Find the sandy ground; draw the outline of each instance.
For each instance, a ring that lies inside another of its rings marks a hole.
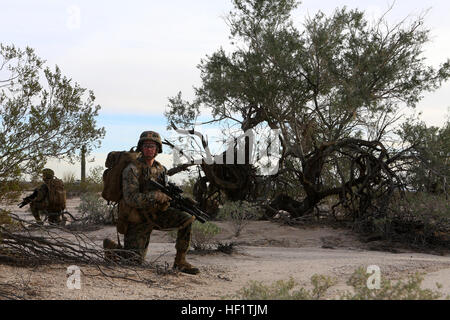
[[[266,221],[254,221],[246,226],[239,237],[234,237],[231,224],[224,222],[217,222],[222,231],[215,237],[218,241],[235,243],[235,251],[231,254],[219,252],[201,254],[192,249],[188,255],[188,260],[202,271],[196,275],[150,270],[127,270],[127,276],[140,281],[134,281],[102,276],[102,272],[124,275],[113,270],[84,265],[80,265],[81,279],[80,289],[68,289],[67,284],[67,265],[55,265],[30,268],[19,268],[0,264],[0,284],[13,284],[17,287],[16,292],[30,299],[214,299],[229,298],[252,280],[260,281],[268,285],[277,280],[287,280],[292,277],[299,285],[310,288],[310,279],[315,273],[335,277],[339,283],[329,290],[326,298],[333,299],[339,298],[339,293],[350,288],[344,284],[356,268],[361,267],[365,269],[370,265],[376,265],[380,268],[381,276],[387,279],[401,279],[417,272],[426,274],[421,288],[436,289],[436,283],[442,284],[440,292],[450,295],[450,258],[448,254],[441,255],[409,252],[399,249],[391,252],[370,250],[373,245],[359,242],[356,236],[347,230],[318,227],[294,227]],[[170,270],[175,254],[174,241],[166,232],[154,231],[151,237],[147,260]],[[105,237],[116,239],[115,227],[107,226],[95,231],[85,233],[99,245]],[[68,210],[73,214],[79,199],[71,199],[68,203]],[[24,212],[14,208],[14,212],[24,214]]]

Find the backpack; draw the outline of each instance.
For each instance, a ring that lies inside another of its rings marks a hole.
[[[48,211],[53,212],[58,212],[63,211],[66,207],[66,194],[62,180],[59,179],[55,177],[46,183],[48,190]]]
[[[129,163],[135,162],[139,153],[132,149],[129,151],[112,151],[108,153],[107,158],[105,162],[105,167],[107,168],[103,173],[103,184],[102,197],[109,202],[119,202],[123,195],[122,190],[122,172]]]
[[[134,151],[133,148],[129,151],[111,151],[107,156],[105,163],[106,170],[103,173],[103,184],[102,197],[109,202],[112,202],[119,203],[118,210],[118,216],[115,222],[116,224],[117,231],[122,234],[126,234],[128,223],[128,214],[131,209],[122,202],[118,202],[123,198],[122,185],[122,172],[131,162],[135,162],[139,153]]]

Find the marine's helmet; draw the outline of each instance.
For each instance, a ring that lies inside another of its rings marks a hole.
[[[155,142],[158,146],[158,153],[162,153],[162,143],[160,135],[156,132],[152,131],[144,131],[140,136],[137,147],[137,151],[141,151],[142,145],[144,142],[145,141],[151,141]]]
[[[46,168],[42,170],[42,174],[44,179],[52,179],[54,176],[54,171],[50,169]]]

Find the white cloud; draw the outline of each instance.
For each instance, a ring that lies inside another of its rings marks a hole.
[[[168,102],[167,97],[176,95],[179,90],[192,91],[192,85],[198,81],[198,72],[194,69],[198,60],[196,56],[174,52],[135,48],[119,48],[103,45],[87,45],[72,49],[56,63],[62,67],[64,72],[67,72],[83,86],[93,89],[98,103],[102,105],[102,109],[107,112],[146,113],[163,113]]]
[[[202,58],[218,49],[227,40],[228,28],[218,16],[223,10],[196,11],[192,8],[184,8],[169,4],[164,6],[151,3],[142,8],[146,15],[136,11],[135,17],[128,17],[114,11],[116,19],[110,18],[105,27],[95,25],[92,32],[86,34],[75,43],[67,47],[53,58],[52,62],[61,66],[62,70],[78,81],[84,86],[94,90],[98,102],[106,112],[149,113],[163,113],[169,97],[176,95],[180,90],[188,100],[193,97],[193,86],[199,84],[199,72],[196,67]]]
[[[135,114],[162,114],[165,110],[169,97],[182,90],[184,99],[191,100],[193,96],[192,86],[200,85],[199,72],[196,67],[202,58],[215,51],[221,46],[228,47],[228,27],[222,18],[232,7],[231,1],[217,1],[201,0],[191,1],[175,0],[167,2],[155,1],[135,1],[128,3],[104,1],[64,1],[44,0],[40,2],[23,0],[19,2],[5,2],[0,13],[0,33],[3,41],[30,45],[51,65],[58,64],[64,73],[88,89],[93,89],[103,112]],[[390,22],[397,22],[409,14],[416,15],[428,8],[432,8],[426,17],[426,26],[431,28],[432,41],[427,45],[425,53],[433,66],[449,57],[450,43],[447,38],[450,31],[450,21],[447,16],[450,8],[449,2],[433,0],[413,1],[397,1],[387,17]],[[390,0],[304,0],[294,15],[297,25],[303,22],[305,13],[315,14],[318,9],[330,14],[338,7],[359,8],[366,11],[368,16],[379,17],[394,2]],[[426,95],[421,107],[426,108],[427,121],[440,122],[446,112],[449,100],[448,85],[435,93]],[[74,5],[80,9],[80,27],[71,31],[66,25],[71,15],[67,10]]]

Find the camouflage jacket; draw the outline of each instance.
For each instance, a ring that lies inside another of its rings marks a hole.
[[[142,215],[155,208],[156,204],[154,199],[155,189],[153,188],[146,182],[151,179],[159,182],[165,184],[167,169],[155,160],[152,166],[148,166],[143,158],[138,158],[136,163],[131,163],[122,171],[122,186],[123,198],[121,201],[121,210],[125,209],[124,205],[130,208],[129,217],[128,221],[135,222],[140,222]]]

